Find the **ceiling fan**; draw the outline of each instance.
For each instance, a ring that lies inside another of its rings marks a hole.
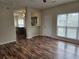
[[[48,2],[46,1],[48,0],[43,0],[44,3]]]
[[[44,3],[48,2],[47,0],[43,0]],[[55,0],[54,1],[48,1],[50,2],[57,2]]]

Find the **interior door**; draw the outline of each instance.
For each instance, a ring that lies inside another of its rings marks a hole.
[[[52,25],[52,16],[48,15],[44,15],[43,22],[43,35],[46,36],[52,36],[52,28],[53,30]]]

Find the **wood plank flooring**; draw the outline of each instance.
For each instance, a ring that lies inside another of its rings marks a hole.
[[[53,38],[38,36],[40,37],[35,37],[31,39],[29,39],[17,41],[16,42],[3,45],[0,46],[0,59],[79,59],[79,45],[77,45],[65,42],[61,41],[55,40]]]

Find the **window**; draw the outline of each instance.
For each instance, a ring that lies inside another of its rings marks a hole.
[[[77,39],[77,29],[73,28],[67,28],[67,37],[70,38]]]
[[[24,27],[24,21],[23,17],[21,18],[19,18],[18,21],[18,27]]]
[[[59,14],[57,17],[57,36],[66,37],[66,38],[79,39],[79,35],[78,37],[79,33],[79,13],[69,13],[67,14]]]
[[[58,36],[65,36],[65,28],[59,27],[58,30]]]

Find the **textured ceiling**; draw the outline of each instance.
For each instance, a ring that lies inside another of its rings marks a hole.
[[[43,3],[43,0],[0,0],[0,7],[3,6],[5,6],[14,8],[18,8],[22,7],[20,8],[25,7],[29,7],[42,9],[55,6],[61,4],[75,1],[77,0],[47,0],[47,2],[45,3]],[[55,1],[56,1],[56,2],[55,3]]]

